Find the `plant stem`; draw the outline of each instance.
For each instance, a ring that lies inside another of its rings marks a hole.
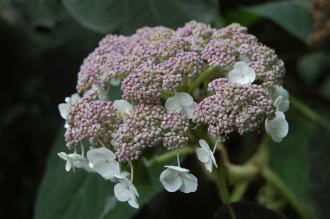
[[[215,67],[210,67],[208,68],[197,78],[196,79],[191,86],[188,93],[193,94],[194,90],[200,86],[200,84],[201,84],[211,75],[218,71],[219,70]]]
[[[163,163],[169,160],[173,159],[178,156],[176,155],[179,153],[184,155],[191,154],[195,151],[195,149],[191,147],[185,146],[187,147],[180,148],[182,149],[172,150],[171,151],[161,154],[163,155],[155,156],[154,158],[147,162],[147,166],[149,167],[157,163]]]
[[[234,189],[232,193],[230,198],[231,200],[231,202],[236,202],[241,200],[244,195],[246,190],[247,190],[249,183],[250,182],[246,180],[241,182],[240,182],[236,184]]]
[[[229,196],[228,187],[227,189],[226,181],[225,170],[223,166],[221,164],[218,168],[218,171],[215,172],[214,178],[217,185],[222,202],[227,206],[229,213],[230,217],[233,219],[237,219],[233,209],[232,208]]]
[[[310,219],[310,215],[309,214],[304,207],[303,207],[298,199],[290,190],[285,184],[282,180],[269,166],[265,166],[262,170],[261,175],[276,189],[280,192],[282,196],[286,198],[291,205],[303,219]]]
[[[299,111],[309,119],[314,122],[318,122],[330,130],[330,122],[322,116],[313,110],[307,105],[305,104],[297,98],[293,96],[290,97],[290,102],[293,107]]]

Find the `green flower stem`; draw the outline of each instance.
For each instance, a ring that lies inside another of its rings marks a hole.
[[[245,180],[245,181],[240,182],[236,184],[232,193],[231,194],[230,198],[231,202],[236,202],[241,200],[245,193],[248,187],[250,181]]]
[[[221,158],[220,158],[223,164],[223,165],[227,170],[228,174],[228,178],[231,183],[236,183],[244,181],[248,181],[253,179],[257,176],[259,172],[259,168],[256,164],[254,160],[256,159],[255,157],[257,156],[258,152],[256,154],[253,158],[246,163],[241,165],[233,164],[229,161],[228,155],[224,145],[218,143],[217,147],[220,153]]]
[[[301,217],[303,219],[310,219],[310,214],[305,210],[307,209],[303,207],[298,199],[291,191],[281,179],[269,166],[265,166],[262,170],[261,174],[274,188],[278,190],[281,194],[291,205],[297,212]]]
[[[215,67],[210,67],[208,68],[197,78],[194,81],[189,90],[189,93],[192,95],[196,88],[197,88],[210,76],[213,74],[219,73],[219,70]]]
[[[213,175],[213,179],[214,179],[217,185],[222,202],[227,206],[230,216],[232,219],[236,219],[236,216],[233,209],[232,210],[231,201],[229,195],[228,188],[226,184],[226,179],[225,168],[221,165],[220,165]]]
[[[290,102],[293,108],[294,108],[299,111],[305,116],[309,119],[314,122],[318,122],[330,130],[330,122],[322,116],[313,110],[312,109],[297,98],[293,96],[290,96]]]
[[[195,149],[187,146],[180,149],[172,150],[162,154],[163,155],[156,156],[152,159],[148,161],[146,161],[146,166],[148,167],[152,166],[157,163],[166,163],[166,161],[176,158],[178,153],[181,155],[185,155],[194,153]]]

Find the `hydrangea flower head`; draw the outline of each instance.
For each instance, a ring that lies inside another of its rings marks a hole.
[[[69,149],[76,150],[77,145],[88,143],[91,147],[87,153],[87,160],[84,155],[59,153],[59,156],[67,162],[66,169],[83,168],[101,175],[104,179],[116,182],[114,189],[115,196],[120,201],[128,202],[134,208],[138,207],[138,192],[133,183],[133,161],[139,159],[147,153],[152,157],[154,153],[186,147],[196,149],[197,157],[210,173],[217,165],[214,155],[206,141],[198,139],[213,135],[217,141],[225,141],[235,133],[242,135],[249,132],[261,132],[263,127],[275,142],[280,142],[288,133],[288,125],[284,113],[289,109],[289,94],[282,86],[285,70],[283,61],[279,59],[274,50],[264,45],[254,36],[248,33],[246,28],[238,24],[234,24],[218,29],[202,23],[192,21],[175,30],[164,27],[145,27],[138,29],[132,36],[107,35],[100,41],[98,46],[84,60],[80,68],[76,87],[77,93],[65,99],[65,103],[59,105],[60,114],[66,121],[65,139]],[[197,190],[198,180],[188,169],[181,167],[179,160],[177,166],[167,166],[160,176],[160,180],[165,189],[170,192],[179,191],[189,193]],[[117,100],[111,101],[106,95],[112,91],[114,84],[120,85],[122,96]],[[128,163],[131,169],[130,180],[123,170]],[[202,130],[200,134],[195,131]]]

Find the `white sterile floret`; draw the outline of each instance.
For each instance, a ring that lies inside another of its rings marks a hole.
[[[139,195],[136,188],[131,181],[124,176],[122,175],[115,175],[114,177],[117,182],[118,182],[114,187],[114,192],[115,196],[118,200],[122,202],[126,202],[126,200],[129,204],[131,206],[134,208],[139,208],[138,201],[137,203],[137,198]]]
[[[168,112],[182,113],[182,114],[186,115],[189,119],[192,118],[193,113],[195,110],[197,106],[197,104],[189,94],[184,92],[178,92],[180,93],[176,93],[173,97],[169,97],[166,101],[165,106]]]
[[[288,134],[289,127],[284,114],[283,112],[277,111],[274,118],[272,120],[266,119],[265,122],[265,126],[266,132],[270,135],[273,140],[273,141],[278,143],[282,141],[284,137]]]
[[[119,79],[114,79],[110,81],[110,85],[115,86],[119,86],[121,84],[121,80]]]
[[[213,153],[210,149],[208,144],[205,140],[201,139],[200,141],[199,139],[199,144],[201,147],[196,149],[196,153],[199,160],[205,165],[206,169],[210,172],[212,172],[213,164],[216,168],[218,167]]]
[[[58,107],[61,117],[66,120],[67,118],[67,116],[69,112],[69,110],[72,104],[76,102],[80,99],[80,96],[76,93],[74,94],[72,94],[71,97],[66,97],[65,99],[65,103],[62,103],[58,105]],[[66,128],[68,128],[68,124],[66,122],[65,127]]]
[[[197,179],[194,175],[190,174],[188,169],[182,168],[178,166],[165,166],[167,169],[162,172],[160,176],[160,180],[164,188],[169,192],[174,192],[178,190],[179,190],[184,193],[188,193],[195,192],[197,189],[198,184]]]
[[[289,95],[288,91],[281,86],[279,85],[275,85],[271,91],[271,97],[273,101],[273,105],[276,107],[277,111],[286,112],[289,108],[290,103],[289,99]]]
[[[89,166],[96,172],[106,179],[113,179],[114,175],[119,174],[120,170],[119,164],[116,160],[115,162],[116,157],[114,153],[108,149],[104,147],[93,149],[92,149],[87,152],[87,158],[89,162]]]
[[[121,112],[122,114],[131,116],[131,112],[133,108],[132,103],[131,105],[128,101],[121,99],[119,100],[115,100],[113,104],[114,108]]]
[[[57,153],[57,155],[61,158],[66,161],[65,169],[67,172],[71,170],[71,169],[75,170],[75,168],[81,168],[89,172],[92,172],[92,169],[88,166],[88,162],[85,157],[81,155],[76,153],[68,154],[64,152]]]
[[[242,84],[250,84],[254,82],[256,77],[256,74],[253,68],[249,67],[249,65],[245,62],[239,61],[241,62],[237,62],[234,64],[234,68],[228,73],[228,78],[231,83]]]

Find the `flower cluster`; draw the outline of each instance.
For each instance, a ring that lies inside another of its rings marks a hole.
[[[214,154],[216,146],[211,150],[207,141],[193,136],[198,126],[207,126],[208,133],[204,132],[199,134],[212,134],[218,142],[226,140],[234,132],[241,134],[262,129],[262,125],[274,141],[279,142],[288,134],[288,125],[284,114],[289,108],[289,93],[281,86],[285,71],[283,62],[278,58],[274,51],[261,43],[243,27],[238,24],[234,24],[216,30],[205,24],[192,21],[176,30],[163,27],[143,27],[130,36],[108,35],[100,41],[99,45],[83,62],[78,74],[77,93],[66,99],[59,107],[61,115],[65,120],[67,147],[76,151],[71,154],[62,153],[57,154],[67,162],[66,170],[81,168],[91,172],[96,172],[106,179],[117,183],[113,189],[118,201],[126,201],[133,207],[138,207],[137,199],[138,193],[133,183],[133,169],[131,165],[131,179],[128,179],[128,173],[120,170],[122,165],[138,159],[146,149],[162,146],[167,150],[176,149],[187,145],[194,147],[200,145],[196,150],[197,157],[210,173],[217,164]],[[167,166],[160,176],[160,181],[168,192],[180,191],[187,193],[194,192],[197,188],[197,178],[187,169],[181,167],[178,155],[178,166]],[[120,85],[122,96],[120,100],[110,101],[105,93],[113,88],[108,85]],[[85,158],[83,152],[77,155],[76,146],[84,143],[85,140],[92,145]]]
[[[226,139],[226,136],[235,131],[241,134],[258,129],[265,120],[266,117],[272,117],[275,111],[271,99],[267,98],[266,91],[261,85],[251,84],[246,84],[230,83],[229,79],[222,78],[214,80],[209,84],[209,92],[215,92],[215,94],[206,98],[200,102],[193,116],[193,121],[197,123],[203,123],[208,125],[208,131],[219,138]]]

